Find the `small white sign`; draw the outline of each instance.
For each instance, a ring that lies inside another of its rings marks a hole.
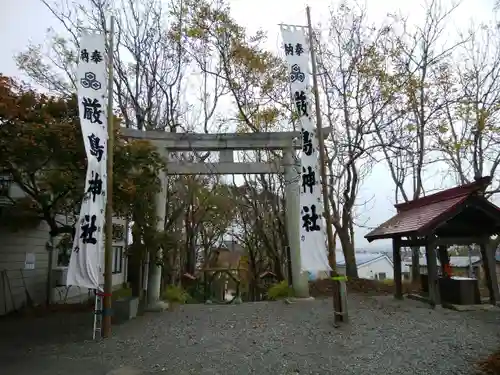
[[[33,270],[35,269],[35,265],[36,259],[35,253],[27,253],[26,252],[24,269],[29,270]]]

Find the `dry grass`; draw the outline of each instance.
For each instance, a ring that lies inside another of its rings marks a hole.
[[[481,374],[488,375],[500,375],[500,349],[485,359],[479,362],[478,366]]]
[[[359,294],[376,295],[394,295],[395,287],[393,280],[387,280],[383,281],[364,279],[350,279],[347,283],[348,292]],[[310,293],[313,297],[328,296],[332,296],[332,281],[327,279],[322,280],[317,280],[310,283]],[[403,282],[403,294],[418,292],[420,290],[420,286],[412,284],[408,282]]]

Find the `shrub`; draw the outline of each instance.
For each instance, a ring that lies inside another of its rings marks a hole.
[[[188,298],[186,302],[188,304],[193,304],[202,303],[205,301],[205,297],[204,286],[201,282],[191,286],[186,289],[187,295],[188,293]]]
[[[386,279],[384,280],[378,281],[385,285],[392,286],[396,285],[395,284],[394,280],[392,279]],[[403,282],[404,284],[404,281]]]
[[[285,280],[281,282],[273,285],[268,289],[267,294],[268,298],[271,300],[276,300],[294,296],[293,295],[293,290],[290,286],[289,288],[288,282]]]
[[[126,299],[132,297],[132,289],[127,287],[123,287],[115,291],[113,291],[112,296],[113,300]]]
[[[174,285],[168,285],[162,295],[163,299],[169,302],[184,304],[190,300],[191,300],[191,298],[189,294],[182,288]]]

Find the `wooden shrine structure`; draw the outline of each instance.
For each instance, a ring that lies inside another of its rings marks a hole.
[[[495,249],[490,248],[491,236],[500,235],[500,208],[489,201],[484,197],[485,190],[491,181],[491,177],[482,177],[471,183],[452,188],[408,202],[395,205],[397,214],[366,235],[365,238],[370,242],[379,239],[393,239],[393,254],[395,289],[395,298],[403,299],[401,247],[425,247],[425,255],[427,260],[429,301],[432,306],[442,303],[440,296],[437,262],[438,257],[443,270],[449,264],[448,247],[452,245],[469,245],[476,244],[480,246],[485,278],[489,293],[490,303],[494,305],[500,301],[498,282],[495,270]]]

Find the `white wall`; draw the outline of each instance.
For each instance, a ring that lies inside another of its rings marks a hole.
[[[126,280],[127,278],[127,258],[125,255],[127,240],[127,228],[126,221],[122,219],[113,218],[113,224],[124,225],[124,237],[120,240],[113,240],[113,268],[112,281],[114,289],[119,289]],[[53,288],[52,295],[52,303],[75,303],[84,302],[91,295],[91,291],[86,288],[82,288],[73,286],[57,286]],[[121,272],[114,272],[116,262],[119,261],[119,253],[115,253],[117,247],[122,247],[121,258]],[[100,282],[104,284],[104,270],[102,267],[100,278]],[[104,265],[104,252],[101,255],[101,264]]]
[[[379,273],[386,273],[386,279],[394,279],[394,268],[392,262],[385,256],[359,266],[358,269],[358,275],[360,278],[371,279],[375,279]]]
[[[28,293],[35,303],[41,303],[45,301],[48,263],[48,252],[46,249],[46,244],[49,239],[48,227],[45,223],[41,223],[37,228],[30,230],[16,232],[0,227],[0,316],[13,310],[21,308],[26,302]],[[25,264],[26,253],[33,253],[35,256],[35,269],[24,270]]]
[[[358,266],[358,274],[359,278],[370,279],[375,279],[375,275],[382,273],[386,273],[386,279],[394,279],[394,268],[392,262],[385,256],[372,261]],[[316,278],[320,279],[324,279],[329,278],[329,272],[317,272]],[[337,266],[337,272],[342,275],[345,275],[346,270],[344,266]]]
[[[46,297],[46,289],[49,266],[49,253],[47,249],[49,238],[49,229],[46,223],[42,221],[36,228],[26,230],[14,231],[10,229],[0,227],[0,316],[26,306],[29,295],[35,305],[45,303]],[[59,286],[53,285],[52,292],[52,302],[57,303],[72,303],[83,302],[88,298],[89,292],[86,288]],[[114,241],[113,246],[123,246],[123,254],[121,272],[113,274],[113,285],[118,289],[126,280],[127,261],[125,254],[126,237],[120,241]],[[35,259],[34,269],[25,269],[26,253],[34,255]],[[52,268],[57,269],[57,250],[54,251]],[[124,220],[114,219],[115,223],[125,225]]]
[[[46,248],[49,240],[49,227],[43,220],[36,228],[25,230],[15,231],[0,227],[0,316],[11,311],[22,308],[26,303],[29,295],[35,304],[45,303],[46,297],[46,289],[49,266],[49,253]],[[59,286],[54,285],[52,292],[52,302],[82,302],[87,299],[89,292],[86,288]],[[122,263],[121,272],[113,274],[113,284],[117,289],[126,281],[127,259],[123,256]],[[112,223],[124,226],[124,236],[121,240],[113,242],[113,246],[122,246],[124,255],[127,242],[127,236],[128,232],[125,220],[114,218]],[[13,198],[22,198],[25,194],[17,185],[13,184],[9,187],[8,195]],[[35,260],[35,269],[25,269],[26,253],[34,254]],[[57,250],[54,250],[52,268],[57,268]],[[0,196],[0,207],[10,201],[4,196]],[[61,215],[60,220],[65,220]]]
[[[41,222],[35,229],[14,232],[5,228],[0,228],[0,315],[19,309],[27,304],[27,292],[35,304],[41,304],[45,302],[46,296],[46,287],[49,264],[49,255],[46,246],[49,240],[49,230],[45,222]],[[52,302],[57,303],[73,303],[82,302],[87,299],[89,292],[86,288],[59,286],[52,287]],[[123,254],[121,272],[113,274],[113,285],[118,289],[126,280],[127,260],[125,256],[125,247],[126,239],[114,243],[114,246],[123,246]],[[35,269],[25,269],[26,252],[35,255]],[[54,251],[53,262],[53,269],[57,269],[57,251]]]

